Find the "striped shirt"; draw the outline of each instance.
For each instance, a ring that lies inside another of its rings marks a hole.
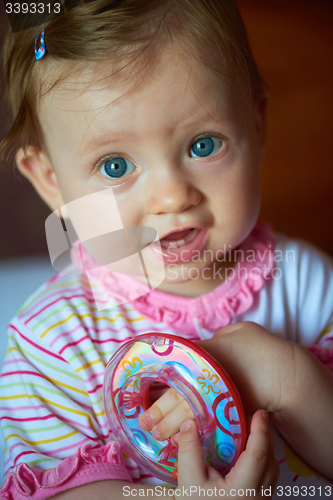
[[[26,301],[8,327],[7,349],[1,377],[0,410],[1,424],[6,443],[4,476],[14,471],[17,464],[23,463],[44,471],[56,468],[67,457],[74,455],[78,448],[88,445],[104,445],[116,439],[110,429],[103,404],[103,381],[105,368],[110,358],[123,343],[137,335],[154,331],[179,335],[179,331],[165,321],[154,321],[135,308],[130,302],[101,310],[96,307],[95,298],[99,296],[102,301],[105,291],[100,282],[89,279],[72,265],[70,273],[57,275],[41,287]],[[247,311],[232,317],[231,322],[250,320],[255,321],[281,337],[296,341],[306,346],[317,343],[327,348],[333,348],[332,322],[333,270],[332,262],[311,246],[282,237],[278,238],[277,247],[285,252],[288,247],[296,249],[297,257],[292,266],[285,262],[275,263],[283,272],[283,279],[266,281],[257,293],[258,300],[254,301]],[[139,483],[157,483],[155,479],[124,454],[124,463],[133,481]],[[194,342],[214,333],[197,325],[192,332],[181,334],[185,338]],[[288,277],[296,271],[303,274],[298,276],[299,288],[297,292],[298,310],[294,310],[294,300],[295,284],[288,284]],[[311,322],[300,319],[302,311],[307,309],[309,303],[313,304]]]

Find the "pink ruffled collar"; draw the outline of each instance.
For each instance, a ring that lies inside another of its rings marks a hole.
[[[250,234],[237,249],[244,251],[236,254],[245,257],[236,262],[234,276],[223,282],[210,292],[195,298],[174,295],[154,289],[146,293],[146,286],[131,276],[117,273],[106,268],[90,265],[89,277],[98,281],[108,295],[129,303],[144,316],[157,323],[163,322],[179,333],[190,334],[197,333],[196,325],[210,332],[214,332],[218,329],[231,323],[234,316],[243,313],[249,309],[253,303],[254,296],[264,285],[270,277],[274,262],[275,236],[270,226],[263,222],[259,221]],[[72,261],[81,267],[82,256],[79,249],[83,252],[84,261],[92,263],[93,259],[81,245],[75,245],[72,250]],[[140,297],[131,300],[129,290],[137,290],[136,296]]]

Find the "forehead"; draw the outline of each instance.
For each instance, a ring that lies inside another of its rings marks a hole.
[[[196,120],[219,121],[222,117],[228,117],[240,100],[235,87],[217,75],[194,57],[189,57],[186,53],[169,48],[162,51],[154,61],[141,60],[135,65],[122,65],[110,62],[87,63],[79,68],[42,98],[39,115],[49,149],[53,149],[51,143],[61,143],[63,149],[70,150],[84,147],[87,136],[97,137],[109,132],[115,137],[126,132],[134,136],[142,132],[154,134],[158,131],[176,131]]]

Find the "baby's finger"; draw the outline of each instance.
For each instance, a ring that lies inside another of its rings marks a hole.
[[[184,399],[182,402],[171,411],[153,428],[152,432],[154,437],[159,440],[164,440],[169,438],[179,431],[181,425],[183,421],[189,418],[193,419],[194,417],[193,413],[190,407]]]
[[[203,450],[200,441],[195,420],[185,420],[182,424],[179,439],[178,466],[178,485],[184,486],[199,485],[203,486],[207,478],[206,471],[206,467]]]
[[[151,407],[140,416],[139,421],[140,426],[145,430],[150,430],[157,424],[171,411],[179,405],[184,400],[180,393],[173,388],[171,388],[163,394]]]

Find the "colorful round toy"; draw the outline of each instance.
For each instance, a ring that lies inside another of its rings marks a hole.
[[[114,435],[125,451],[135,462],[163,481],[176,484],[177,455],[178,451],[169,441],[156,441],[151,432],[145,431],[139,425],[139,416],[150,407],[149,391],[152,384],[157,382],[175,388],[182,395],[190,406],[195,416],[206,462],[219,471],[222,475],[226,475],[244,449],[246,438],[246,424],[244,410],[238,393],[230,378],[217,362],[203,349],[191,342],[175,335],[156,333],[140,335],[126,343],[113,355],[106,368],[104,383],[104,403],[109,423]]]

